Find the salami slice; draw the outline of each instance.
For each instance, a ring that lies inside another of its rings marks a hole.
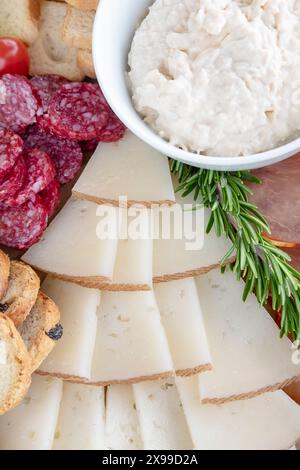
[[[9,198],[14,197],[17,192],[21,189],[25,180],[27,170],[25,164],[24,159],[21,155],[17,161],[15,165],[8,175],[0,182],[0,201],[5,204],[5,200]]]
[[[37,196],[33,200],[29,200],[22,205],[0,212],[0,243],[6,246],[22,250],[30,247],[40,239],[47,225],[48,219],[48,211]]]
[[[28,152],[25,157],[25,162],[27,169],[27,175],[24,184],[20,190],[16,195],[5,200],[5,204],[9,207],[12,207],[21,205],[44,189],[55,177],[55,169],[51,159],[46,153],[40,150],[34,149]]]
[[[53,94],[58,90],[59,90],[62,85],[69,83],[69,81],[63,77],[56,75],[44,75],[40,76],[36,76],[31,78],[31,83],[33,87],[36,91],[42,103],[42,107],[43,113],[47,113],[49,102]]]
[[[0,128],[0,180],[11,170],[18,158],[22,151],[23,147],[23,142],[21,138],[9,129]]]
[[[265,216],[270,224],[272,232],[270,238],[278,241],[292,243],[300,243],[300,154],[289,159],[274,165],[253,171],[253,173],[263,181],[262,185],[256,185],[250,186],[254,193],[251,199]]]
[[[123,138],[125,133],[126,129],[125,125],[121,122],[117,116],[111,111],[111,113],[109,117],[107,125],[99,132],[98,137],[99,141],[105,142],[107,143],[116,142]]]
[[[40,105],[33,91],[33,88],[29,80],[22,76],[18,75],[4,74],[0,80],[0,127],[9,128],[18,133],[22,133],[31,124],[36,123],[36,118]]]
[[[39,193],[39,195],[41,198],[43,204],[47,209],[49,218],[50,217],[51,217],[55,211],[59,203],[60,199],[61,192],[60,191],[60,185],[56,179],[54,179],[44,190]]]
[[[99,143],[100,142],[96,139],[92,139],[92,140],[85,141],[81,141],[80,144],[82,151],[84,154],[87,153],[94,153]]]
[[[72,181],[82,166],[83,156],[80,145],[75,141],[68,139],[64,139],[50,134],[49,131],[47,132],[36,126],[33,126],[28,132],[24,144],[25,151],[35,148],[46,152],[51,158],[55,166],[57,179],[60,184],[64,184]]]
[[[110,110],[107,104],[103,98],[103,95],[98,85],[87,83],[69,83],[61,87],[52,97],[49,103],[48,114],[53,128],[67,134],[69,138],[77,140],[90,140],[96,138],[100,131],[105,127],[108,122]]]

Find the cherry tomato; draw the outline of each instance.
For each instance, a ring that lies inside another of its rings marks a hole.
[[[0,37],[0,76],[1,76],[7,73],[14,74],[18,74],[27,76],[29,73],[29,57],[27,49],[23,42],[16,38],[4,37]]]

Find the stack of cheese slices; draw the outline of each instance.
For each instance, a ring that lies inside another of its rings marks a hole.
[[[73,196],[47,229],[42,240],[24,255],[23,260],[48,274],[41,289],[59,305],[64,332],[63,339],[40,366],[27,396],[19,407],[0,417],[0,449],[260,449],[287,449],[292,447],[300,436],[300,408],[280,389],[300,378],[300,364],[289,340],[279,338],[279,332],[271,317],[257,302],[254,296],[242,303],[242,284],[236,281],[232,273],[220,274],[219,264],[228,247],[227,241],[205,234],[203,248],[187,251],[187,239],[152,237],[123,239],[118,229],[135,220],[135,205],[143,206],[139,211],[139,229],[147,232],[152,214],[162,208],[171,214],[175,206],[185,213],[182,199],[175,197],[167,159],[128,133],[120,143],[99,146],[73,190]],[[204,228],[208,214],[204,213],[200,231]],[[127,196],[127,208],[123,197],[119,208],[120,196]]]

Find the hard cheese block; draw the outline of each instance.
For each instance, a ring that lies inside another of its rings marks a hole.
[[[146,378],[152,378],[170,376],[173,372],[173,366],[165,334],[160,320],[160,316],[153,292],[120,292],[112,293],[106,292],[102,294],[101,305],[98,312],[99,317],[94,355],[91,381],[102,385],[122,382],[129,383],[142,381]]]
[[[41,289],[51,298],[55,301],[59,308],[61,316],[61,320],[64,330],[63,336],[56,346],[40,367],[41,371],[66,378],[90,379],[91,371],[92,358],[95,345],[95,341],[97,325],[97,309],[100,303],[100,291],[93,289],[84,288],[84,287],[48,277],[44,282]]]
[[[117,225],[117,211],[112,208],[106,208],[108,213],[104,214],[101,207],[101,214],[97,213],[98,206],[90,202],[70,199],[58,215],[46,230],[41,241],[29,249],[22,258],[26,262],[45,272],[52,273],[68,280],[96,287],[103,282],[109,282],[112,278],[117,248],[117,233],[114,229]],[[105,222],[114,232],[114,238],[105,239],[102,229],[99,237],[99,221]]]
[[[300,436],[300,407],[287,396],[284,392],[280,391],[269,393],[247,400],[237,401],[220,405],[200,405],[199,398],[197,377],[190,378],[178,378],[177,383],[184,410],[195,448],[201,450],[288,450]]]
[[[141,426],[142,436],[144,444],[144,448],[148,450],[188,450],[193,448],[193,446],[179,396],[173,378],[166,380],[161,380],[153,382],[146,382],[134,385],[134,393]]]
[[[34,375],[32,379],[32,383],[27,395],[21,404],[13,410],[0,417],[0,450],[50,450],[52,446],[59,409],[62,393],[62,381],[54,378],[46,378]]]
[[[107,388],[106,401],[105,444],[107,450],[139,450],[143,449],[137,412],[132,386],[128,385],[112,385]]]
[[[220,403],[226,400],[248,397],[266,391],[277,389],[293,378],[300,375],[300,364],[293,362],[292,345],[288,338],[280,339],[278,327],[265,309],[259,305],[255,296],[251,295],[245,303],[242,301],[243,283],[236,281],[234,274],[228,272],[222,275],[218,269],[197,279],[198,290],[205,321],[213,363],[213,371],[200,376],[201,400]]]
[[[166,283],[156,284],[154,290],[161,316],[162,321],[167,337],[177,375],[186,376],[211,369],[211,359],[203,317],[198,297],[197,289],[194,279],[190,278]]]
[[[111,203],[119,206],[119,196],[126,196],[129,205],[141,203],[149,207],[150,203],[159,204],[167,203],[171,204],[175,202],[174,192],[167,158],[129,132],[127,132],[122,140],[116,143],[100,144],[73,189],[73,194],[78,197],[91,200],[98,203]]]
[[[103,388],[77,384],[64,383],[62,400],[53,445],[53,450],[99,450],[104,449],[104,416],[105,412],[104,407],[104,392]]]

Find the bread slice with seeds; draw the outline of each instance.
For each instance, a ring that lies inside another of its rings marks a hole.
[[[24,397],[30,385],[31,380],[30,359],[25,345],[21,337],[13,323],[6,315],[0,315],[0,415],[17,406]]]
[[[10,269],[10,262],[9,258],[4,252],[0,250],[0,299],[3,297],[7,289]],[[0,311],[1,313],[1,309],[0,307]]]
[[[0,4],[0,36],[15,36],[19,38],[27,44],[31,44],[36,38],[38,34],[38,22],[40,14],[40,0],[1,0]]]
[[[41,292],[39,292],[36,302],[30,313],[22,324],[18,328],[19,331],[26,345],[31,361],[31,372],[35,371],[52,350],[55,345],[55,341],[59,340],[62,335],[62,327],[59,323],[60,317],[59,309],[51,299]]]
[[[8,287],[5,294],[1,299],[0,307],[2,305],[2,311],[18,326],[25,320],[35,303],[37,298],[40,285],[40,279],[31,267],[19,261],[12,261],[10,264],[10,271],[8,283]]]

